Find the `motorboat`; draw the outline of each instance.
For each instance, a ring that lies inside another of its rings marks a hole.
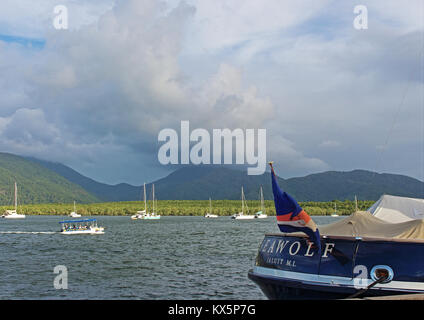
[[[0,218],[11,219],[24,219],[26,216],[23,214],[18,214],[17,209],[18,211],[17,204],[17,197],[18,195],[17,184],[15,181],[14,188],[14,203],[15,209],[13,210],[5,210],[4,214],[0,216],[2,217]]]
[[[241,191],[242,210],[242,211],[238,213],[231,216],[231,219],[240,220],[248,220],[253,219],[256,217],[253,215],[247,215],[246,216],[245,211],[248,211],[248,207],[246,203],[244,192],[242,186]]]
[[[303,232],[266,234],[260,246],[254,267],[248,273],[248,277],[256,283],[269,299],[333,299],[359,297],[394,295],[413,293],[424,293],[424,203],[424,199],[417,199],[385,195],[366,211],[355,211],[351,215],[330,224],[319,226],[321,252],[317,248]]]
[[[60,233],[63,234],[69,235],[86,234],[104,234],[104,227],[99,227],[97,224],[97,220],[93,218],[93,219],[76,220],[72,220],[62,221],[58,223],[62,226],[61,227]]]
[[[74,203],[74,211],[69,214],[69,217],[77,218],[82,216],[81,215],[77,213],[76,209],[75,200]]]
[[[211,198],[209,198],[209,212],[206,213],[204,217],[207,218],[217,218],[218,216],[219,215],[212,214],[212,211]]]
[[[261,210],[255,213],[254,217],[258,219],[268,218],[265,212],[264,200],[262,186],[260,188],[260,196]]]

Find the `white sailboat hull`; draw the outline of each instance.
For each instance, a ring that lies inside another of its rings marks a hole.
[[[69,217],[75,217],[73,218],[81,217],[81,215],[74,212],[71,212],[69,215]]]
[[[25,215],[21,214],[13,214],[9,215],[3,215],[0,217],[7,219],[22,219],[26,217]]]
[[[262,213],[263,212],[259,212],[255,214],[255,218],[260,219],[268,218],[267,217],[267,215]]]
[[[242,214],[238,213],[240,214],[236,214],[231,217],[232,219],[239,220],[248,220],[255,219],[255,216],[253,215],[246,215]]]
[[[131,219],[136,220],[138,219],[143,220],[156,220],[160,219],[160,215],[143,214],[139,214],[131,216]]]
[[[156,220],[160,219],[160,215],[157,215],[153,216],[146,216],[143,218],[141,219],[148,220]]]
[[[208,218],[217,218],[218,216],[219,215],[211,214],[208,213],[203,217]]]

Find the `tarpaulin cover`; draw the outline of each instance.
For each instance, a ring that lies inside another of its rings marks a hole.
[[[374,216],[370,212],[364,211],[358,211],[336,222],[325,225],[320,225],[319,228],[321,235],[334,236],[361,237],[399,239],[424,240],[424,220],[422,219],[412,220],[400,223],[391,223],[380,219]]]

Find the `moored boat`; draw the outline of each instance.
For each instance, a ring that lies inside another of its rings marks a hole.
[[[136,219],[147,220],[158,220],[160,219],[160,215],[155,214],[155,200],[154,183],[152,186],[152,212],[147,212],[147,208],[146,191],[146,187],[144,183],[144,197],[145,209],[142,211],[137,211],[136,215],[131,216],[131,219],[136,220]]]
[[[284,234],[267,234],[261,244],[254,268],[249,271],[249,278],[258,284],[268,298],[275,299],[347,298],[372,284],[382,276],[388,278],[382,283],[378,283],[364,292],[362,296],[389,295],[407,293],[424,293],[424,220],[418,220],[397,224],[389,223],[374,217],[369,212],[355,212],[354,214],[332,224],[320,227],[322,252],[317,252],[304,234],[300,233]]]
[[[11,219],[21,219],[25,218],[25,215],[23,214],[18,214],[17,209],[18,211],[17,204],[17,197],[18,195],[17,184],[15,181],[14,188],[14,205],[15,209],[13,210],[5,210],[4,214],[0,216],[2,217],[0,218]]]
[[[424,209],[422,201],[409,201],[405,204],[406,198],[399,199],[399,203],[390,206],[379,204],[372,207],[374,215],[367,211],[356,211],[348,217],[327,225],[322,225],[316,228],[309,217],[292,197],[280,190],[276,182],[275,174],[272,168],[272,183],[278,223],[281,233],[266,234],[260,246],[254,267],[248,273],[248,277],[256,283],[269,299],[327,299],[395,295],[410,293],[424,293],[424,219],[409,219],[405,222],[395,223],[394,207],[403,218],[406,214],[401,212],[403,206],[416,216]],[[391,219],[382,220],[375,215],[384,209]]]
[[[242,210],[242,211],[238,213],[231,216],[231,219],[240,220],[248,220],[253,219],[256,217],[253,215],[244,214],[246,210],[248,213],[248,207],[246,203],[245,204],[245,200],[246,202],[243,188],[242,186],[241,191]]]
[[[334,207],[335,205],[334,213],[330,215],[332,216],[330,217],[338,217],[339,215],[337,213],[337,205],[335,202]]]
[[[209,198],[209,212],[208,212],[203,216],[206,218],[217,218],[218,216],[219,215],[212,214],[212,209],[211,198]]]
[[[146,192],[146,186],[144,182],[144,210],[140,211],[137,211],[136,214],[131,216],[131,218],[132,220],[143,219],[144,215],[145,216],[147,212]]]
[[[76,205],[74,200],[74,208],[73,212],[70,213],[69,216],[75,218],[81,217],[81,215],[77,213],[76,209]]]
[[[255,213],[254,217],[260,219],[267,218],[267,215],[265,211],[264,200],[262,186],[260,188],[260,198],[261,210]]]

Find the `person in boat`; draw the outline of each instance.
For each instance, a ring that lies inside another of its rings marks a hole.
[[[273,166],[273,162],[269,162],[271,169],[272,188],[274,197],[274,201],[276,210],[277,222],[280,231],[287,233],[298,232],[303,232],[308,235],[310,241],[313,242],[315,247],[321,252],[320,233],[315,223],[310,217],[300,206],[295,199],[285,192],[281,190],[277,182]]]

